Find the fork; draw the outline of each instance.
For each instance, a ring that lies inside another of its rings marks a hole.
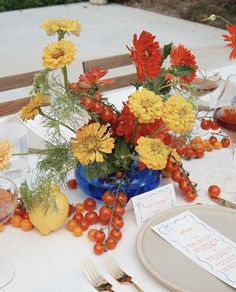
[[[110,255],[105,258],[105,262],[108,270],[110,273],[118,282],[123,283],[131,284],[136,290],[140,292],[144,292],[137,284],[132,281],[132,277],[125,273],[118,264],[114,258]]]
[[[97,291],[107,291],[114,292],[112,289],[112,285],[107,281],[105,279],[97,270],[93,264],[89,259],[84,259],[81,263],[83,270],[89,281],[92,285]]]

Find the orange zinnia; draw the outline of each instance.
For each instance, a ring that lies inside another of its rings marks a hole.
[[[236,24],[232,25],[232,26],[228,24],[226,24],[227,31],[228,31],[230,35],[223,35],[224,39],[224,41],[229,42],[226,46],[232,48],[232,51],[229,57],[231,59],[236,59]]]
[[[72,89],[81,92],[87,93],[89,92],[91,88],[98,87],[95,89],[99,90],[101,86],[106,85],[104,84],[109,84],[113,82],[113,80],[109,79],[107,79],[99,80],[106,75],[108,71],[106,70],[102,70],[98,67],[94,68],[91,68],[89,71],[82,75],[81,74],[77,83],[72,83],[68,86]]]
[[[127,45],[127,47],[131,53],[131,57],[134,62],[136,66],[138,78],[139,82],[147,80],[146,79],[146,77],[154,78],[158,75],[162,61],[161,53],[160,52],[159,43],[156,41],[154,41],[155,37],[151,33],[144,31],[140,34],[139,40],[136,33],[133,38],[133,46],[135,46],[130,49]]]
[[[196,76],[196,72],[197,66],[195,59],[195,56],[186,48],[181,44],[177,47],[174,47],[171,52],[170,57],[170,61],[172,66],[179,66],[183,65],[184,66],[188,66],[192,68],[193,69],[192,73],[188,76],[183,76],[182,75],[181,80],[185,82],[189,82],[193,81]]]

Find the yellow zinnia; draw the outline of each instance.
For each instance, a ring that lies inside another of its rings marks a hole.
[[[112,153],[112,149],[114,148],[115,139],[110,137],[110,133],[106,133],[107,129],[107,125],[102,125],[102,126],[98,123],[93,123],[83,127],[77,130],[76,137],[71,139],[71,148],[73,156],[77,158],[81,164],[86,165],[95,161],[100,163],[104,161],[104,157],[103,157],[102,153],[108,153],[106,154]]]
[[[75,20],[61,19],[57,18],[53,18],[47,20],[42,23],[41,28],[45,30],[47,33],[47,35],[53,35],[56,33],[61,31],[69,34],[73,34],[79,37],[80,35],[81,30],[81,26],[79,22]]]
[[[66,65],[72,63],[75,57],[76,52],[76,48],[74,44],[70,41],[67,41],[63,39],[60,40],[60,41],[49,44],[48,46],[43,49],[43,57],[42,55],[43,66],[50,69],[55,69],[62,68]]]
[[[160,139],[154,138],[150,138],[141,136],[137,141],[137,145],[135,148],[136,152],[138,153],[140,157],[140,161],[144,163],[148,168],[155,170],[159,170],[163,169],[166,165],[167,161],[167,158],[171,150],[171,148],[165,145]]]
[[[155,119],[160,118],[162,115],[162,110],[163,104],[162,99],[159,95],[155,95],[155,93],[144,88],[136,91],[129,96],[128,106],[129,106],[130,111],[134,114],[136,118],[138,118],[139,123],[150,123],[155,121]]]
[[[9,141],[5,140],[1,140],[3,141],[0,141],[0,170],[2,170],[9,167],[9,158],[10,158],[12,154],[13,144]]]
[[[23,121],[36,118],[34,117],[39,114],[39,111],[40,107],[45,106],[50,104],[50,100],[49,97],[46,96],[39,92],[38,92],[31,98],[30,102],[19,111],[20,117]]]
[[[164,103],[163,110],[163,119],[167,128],[168,128],[174,132],[179,133],[185,133],[189,131],[193,128],[194,124],[195,116],[193,109],[193,105],[184,98],[181,96],[172,96]]]

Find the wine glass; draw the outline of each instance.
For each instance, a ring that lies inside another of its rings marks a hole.
[[[0,222],[1,224],[5,222],[13,215],[15,208],[17,204],[18,190],[16,186],[12,181],[5,177],[0,177]],[[6,285],[13,279],[14,275],[14,268],[11,262],[4,258],[0,258],[0,288],[4,287]]]
[[[221,188],[223,190],[227,192],[235,192],[236,188],[236,134],[236,73],[228,76],[222,91],[214,108],[213,116],[215,120],[219,126],[228,136],[231,141],[230,155],[228,155],[226,161],[222,161],[222,167],[218,168],[212,178]]]

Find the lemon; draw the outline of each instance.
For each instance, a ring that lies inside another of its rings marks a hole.
[[[55,202],[56,206],[51,206],[46,210],[42,206],[42,205],[33,206],[32,208],[29,212],[29,217],[31,222],[34,226],[40,233],[44,235],[48,235],[51,232],[60,228],[64,223],[67,218],[69,209],[69,205],[68,200],[66,196],[63,192],[60,191],[60,187],[58,185],[52,184],[51,189],[50,195],[54,197]]]

